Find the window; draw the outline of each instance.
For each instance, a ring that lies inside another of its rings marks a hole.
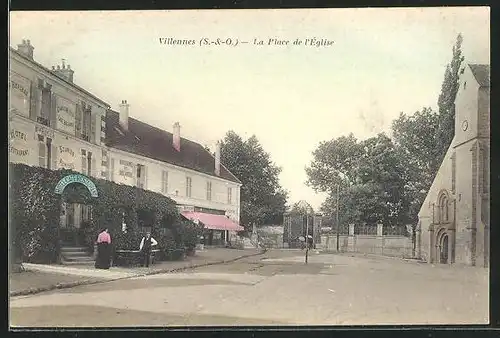
[[[88,221],[92,220],[92,206],[90,205],[86,205],[82,204],[81,207],[81,220],[84,221]]]
[[[108,157],[107,152],[106,150],[102,150],[101,169],[101,176],[105,178],[106,179],[108,179]]]
[[[228,204],[232,204],[232,189],[233,188],[229,187],[227,189],[227,200]]]
[[[52,154],[51,149],[52,151],[52,140],[49,138],[47,138],[46,142],[47,152],[46,150],[47,158],[47,168],[50,169],[51,169]]]
[[[46,166],[46,152],[47,148],[45,143],[44,141],[44,137],[40,135],[38,135],[38,139],[39,157],[39,166],[45,168]]]
[[[87,140],[85,141],[90,141],[91,129],[91,111],[88,107],[84,107],[83,110],[82,129],[82,139]]]
[[[166,171],[162,171],[162,190],[161,190],[163,194],[168,194],[168,172]]]
[[[50,122],[50,113],[52,104],[52,100],[51,85],[47,84],[44,80],[39,79],[38,87],[41,89],[41,105],[40,110],[38,115],[37,113],[37,122],[49,126]]]
[[[443,223],[448,222],[448,199],[446,195],[444,194],[442,194],[440,199],[439,202],[439,217],[440,223]]]
[[[192,181],[191,177],[186,177],[186,197],[191,197],[192,187]]]
[[[206,187],[206,197],[208,201],[211,201],[212,195],[212,182],[207,182]]]

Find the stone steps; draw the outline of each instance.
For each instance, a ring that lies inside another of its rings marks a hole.
[[[91,254],[89,253],[87,248],[83,247],[67,246],[62,246],[61,249],[61,263],[64,265],[73,265],[90,264],[95,261]]]

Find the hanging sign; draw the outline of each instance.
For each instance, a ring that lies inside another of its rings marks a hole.
[[[9,153],[11,157],[11,160],[17,161],[21,161],[25,160],[29,154],[29,148],[27,139],[27,135],[25,132],[14,129],[11,128],[9,138]]]
[[[58,149],[59,154],[58,159],[58,168],[65,169],[75,169],[75,161],[76,157],[75,153],[71,148],[64,146],[59,146]]]
[[[56,96],[56,107],[57,125],[57,129],[75,135],[75,111],[76,107],[74,103],[70,102],[70,101],[59,96]]]
[[[10,110],[14,112],[25,116],[29,116],[30,102],[30,92],[31,82],[27,79],[23,77],[16,74],[10,73],[9,90]]]
[[[135,183],[134,178],[134,174],[135,164],[129,161],[125,160],[119,160],[118,175],[118,179],[121,183],[133,185]]]
[[[94,183],[87,177],[83,175],[77,174],[72,174],[64,177],[58,182],[55,188],[54,192],[57,194],[62,194],[67,185],[74,183],[78,183],[83,184],[87,188],[90,193],[92,197],[98,197],[98,192],[96,187]]]
[[[37,125],[39,124],[35,125],[35,133],[49,138],[54,139],[55,136],[54,131],[42,125]]]

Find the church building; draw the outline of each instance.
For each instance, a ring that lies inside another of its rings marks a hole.
[[[483,64],[465,64],[460,76],[459,88],[455,102],[455,135],[419,212],[419,221],[417,229],[417,255],[429,263],[460,264],[475,266],[488,267],[489,261],[490,191],[489,187],[490,137],[490,66]]]

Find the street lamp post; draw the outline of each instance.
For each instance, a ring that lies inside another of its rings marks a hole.
[[[339,185],[337,184],[337,197],[336,217],[336,229],[337,227],[336,234],[336,240],[337,240],[336,244],[337,252],[339,252],[339,245],[340,237],[339,230],[340,232],[339,217]]]

